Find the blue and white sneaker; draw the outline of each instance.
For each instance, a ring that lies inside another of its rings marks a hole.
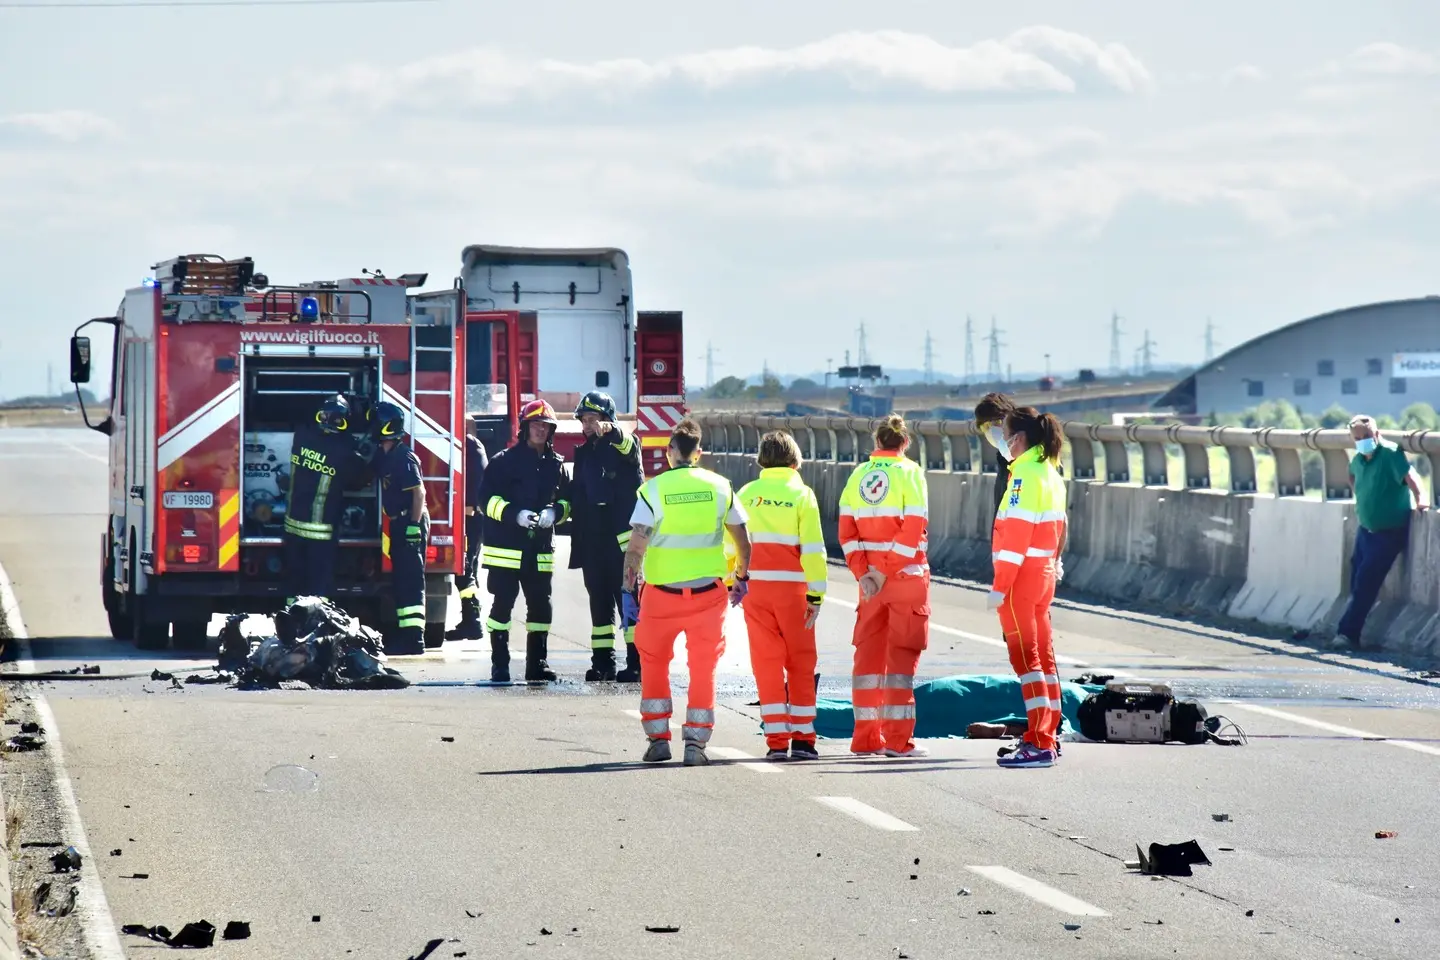
[[[1023,745],[1011,755],[997,758],[997,765],[1003,768],[1014,769],[1047,768],[1053,766],[1055,762],[1055,755],[1053,751],[1040,749],[1028,743]]]

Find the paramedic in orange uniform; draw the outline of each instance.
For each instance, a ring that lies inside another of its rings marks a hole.
[[[764,435],[759,446],[760,477],[740,489],[737,496],[745,511],[752,550],[749,568],[749,587],[743,605],[769,760],[817,760],[815,727],[816,705],[815,675],[817,652],[814,627],[824,599],[827,577],[826,554],[817,499],[798,473],[802,453],[791,434],[778,431]]]
[[[644,582],[634,640],[641,660],[641,725],[649,741],[643,762],[658,763],[672,759],[670,722],[673,714],[669,670],[678,636],[685,633],[690,677],[683,734],[685,766],[708,765],[707,747],[715,722],[715,673],[725,646],[724,624],[729,596],[732,606],[742,601],[746,592],[750,551],[745,515],[727,479],[699,466],[701,433],[698,425],[687,418],[674,429],[666,454],[670,468],[641,486],[631,519],[632,531],[622,575],[622,590],[633,595],[643,563]],[[728,569],[723,536],[728,529],[736,544],[735,586],[728,592],[724,582]]]
[[[851,753],[897,757],[924,757],[928,752],[912,740],[915,723],[914,677],[920,656],[928,644],[930,575],[927,559],[928,489],[923,468],[904,455],[910,439],[904,418],[892,414],[875,432],[876,451],[851,474],[840,500],[839,536],[848,566],[859,582],[860,592],[853,643],[855,647],[852,687],[855,722]]]
[[[1063,427],[1055,417],[1025,406],[1009,414],[1004,421],[1005,452],[1011,460],[1008,492],[999,509],[993,539],[994,579],[986,608],[998,611],[1012,665],[1020,679],[1029,728],[1019,749],[996,760],[1005,768],[1052,767],[1058,755],[1057,733],[1061,716],[1061,694],[1053,646],[1050,609],[1054,597],[1058,564],[1066,533],[1066,484],[1058,469],[1063,442]]]

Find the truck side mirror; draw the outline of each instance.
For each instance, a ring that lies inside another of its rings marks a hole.
[[[70,354],[70,379],[73,384],[84,384],[90,382],[91,372],[91,351],[90,338],[85,336],[72,336]]]

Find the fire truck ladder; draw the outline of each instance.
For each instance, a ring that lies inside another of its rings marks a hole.
[[[443,458],[448,472],[443,476],[422,476],[423,481],[443,483],[445,487],[445,511],[443,519],[431,517],[431,528],[443,526],[453,531],[453,477],[454,465],[451,461],[454,452],[453,411],[457,372],[452,358],[448,366],[451,372],[450,391],[416,389],[418,371],[417,358],[419,351],[453,354],[453,344],[445,346],[430,346],[419,344],[417,334],[420,327],[412,327],[412,339],[409,401],[412,412],[411,437],[418,443],[425,439],[441,441],[446,452]],[[421,396],[443,396],[450,399],[446,404],[444,418],[434,417],[435,423],[451,432],[441,433],[428,430],[421,419],[421,408],[417,399]]]

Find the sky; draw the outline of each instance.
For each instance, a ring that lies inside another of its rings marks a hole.
[[[440,0],[428,3],[63,8],[48,0],[0,0],[0,398],[38,392],[67,380],[68,336],[81,320],[110,313],[157,261],[191,251],[250,257],[277,283],[356,276],[363,267],[431,273],[431,286],[449,284],[465,245],[619,246],[630,254],[639,309],[684,309],[690,384],[704,383],[704,350],[713,344],[716,376],[838,367],[864,321],[872,363],[919,369],[928,332],[938,371],[964,373],[966,316],[973,318],[976,373],[986,373],[991,317],[999,325],[1002,368],[1108,368],[1112,311],[1121,315],[1123,363],[1130,364],[1148,329],[1157,364],[1201,362],[1208,317],[1219,350],[1304,316],[1377,300],[1440,294],[1440,3],[1334,0],[1008,2],[801,0],[723,3]]]

